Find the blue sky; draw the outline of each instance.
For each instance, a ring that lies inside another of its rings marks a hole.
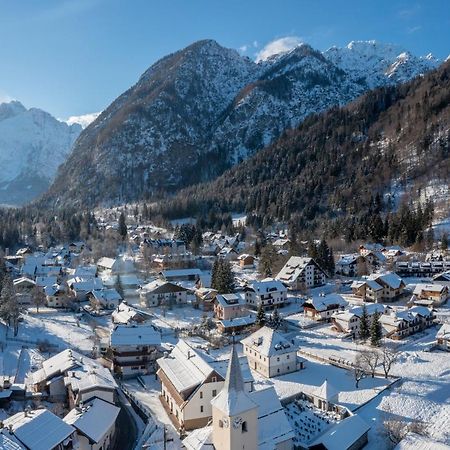
[[[23,102],[27,107],[35,106],[46,110],[60,118],[102,110],[120,94],[135,82],[143,71],[158,59],[199,39],[212,38],[224,46],[234,48],[253,58],[270,42],[287,37],[305,42],[322,51],[333,45],[344,46],[350,41],[374,39],[397,44],[420,56],[430,52],[442,59],[450,54],[450,0],[399,1],[329,0],[81,0],[0,0],[0,101],[13,98]]]

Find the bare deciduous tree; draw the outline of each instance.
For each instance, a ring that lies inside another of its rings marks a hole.
[[[384,345],[381,351],[381,364],[386,379],[387,379],[394,363],[398,360],[399,354],[399,349],[395,346],[390,346]]]
[[[364,370],[371,375],[372,378],[374,378],[376,370],[381,358],[380,352],[376,349],[372,349],[368,350],[362,350],[359,355],[359,362]]]
[[[44,292],[42,288],[38,286],[34,286],[36,287],[33,290],[32,297],[31,299],[33,304],[36,308],[36,312],[39,313],[39,308],[45,305],[46,303],[46,297]]]
[[[384,412],[382,422],[382,427],[381,431],[386,437],[390,448],[394,448],[409,432],[421,435],[426,435],[426,423],[416,420],[408,421],[393,413],[390,406],[387,405],[383,407]]]
[[[358,354],[355,359],[352,372],[355,380],[355,385],[356,389],[358,389],[360,381],[364,378],[366,377],[366,371],[364,368],[364,362],[363,362],[360,354]]]

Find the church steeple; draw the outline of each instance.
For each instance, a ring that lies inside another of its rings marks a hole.
[[[233,346],[224,385],[220,393],[212,400],[213,420],[213,442],[216,450],[225,450],[244,449],[252,450],[257,449],[257,436],[258,406],[250,397],[246,392],[236,347],[233,342]]]

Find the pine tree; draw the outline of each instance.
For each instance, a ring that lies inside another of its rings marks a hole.
[[[124,290],[120,275],[117,275],[116,279],[115,288],[117,292],[118,292],[122,299],[124,299]]]
[[[381,324],[379,320],[380,316],[378,312],[375,312],[373,316],[370,328],[370,337],[371,345],[376,347],[380,345],[382,337],[382,329]]]
[[[262,305],[261,303],[258,307],[257,311],[256,320],[256,324],[261,327],[265,325],[266,321],[265,313]]]
[[[445,233],[442,235],[441,242],[441,250],[445,252],[446,251],[448,250],[448,237],[447,233]]]
[[[231,266],[229,262],[223,259],[216,259],[212,271],[211,287],[216,290],[221,294],[226,294],[234,292],[234,277]]]
[[[275,308],[275,309],[271,315],[270,323],[272,328],[277,329],[281,326],[281,324],[282,320],[277,308]]]
[[[362,314],[360,320],[359,334],[359,338],[364,341],[366,341],[369,337],[370,332],[369,325],[369,317],[367,311],[366,305],[365,304],[363,305]]]
[[[125,218],[125,216],[123,212],[121,212],[119,219],[119,225],[118,223],[119,229],[119,233],[123,240],[124,239],[125,239],[127,235],[127,228]]]

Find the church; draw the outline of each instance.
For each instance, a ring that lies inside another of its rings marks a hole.
[[[247,392],[245,386],[236,349],[233,345],[224,385],[222,389],[216,397],[211,400],[212,410],[212,420],[206,427],[195,430],[186,437],[183,442],[186,449],[191,450],[289,450],[293,449],[294,432],[286,417],[285,412],[279,400],[273,387],[255,391]]]

